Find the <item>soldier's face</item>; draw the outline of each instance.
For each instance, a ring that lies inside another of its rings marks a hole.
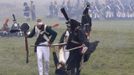
[[[37,28],[41,29],[42,25],[37,25]]]

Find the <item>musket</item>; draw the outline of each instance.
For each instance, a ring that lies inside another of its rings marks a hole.
[[[25,31],[24,33],[25,37],[25,43],[26,55],[26,63],[30,62],[29,61],[29,57],[28,59],[29,55],[28,44],[27,36],[26,38],[27,35]]]
[[[66,52],[78,49],[84,47],[82,44],[81,46],[79,46],[65,50]],[[56,46],[64,46],[68,43],[54,43],[56,44],[51,44],[51,45],[51,47]],[[31,45],[31,47],[40,46],[50,46],[50,45],[46,44],[42,44],[44,45]]]
[[[56,44],[47,45],[49,44],[37,45],[31,45],[31,47],[40,46],[52,46],[50,47],[57,46],[63,46],[67,44],[68,43],[54,43]]]
[[[29,29],[29,25],[27,23],[23,23],[21,26],[21,31],[25,32],[24,33],[25,43],[26,57],[26,63],[30,62],[29,61],[29,57],[28,59],[29,55],[28,44],[27,36],[27,32]]]

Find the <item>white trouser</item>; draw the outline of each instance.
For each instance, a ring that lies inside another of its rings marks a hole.
[[[69,56],[69,51],[64,51],[66,50],[65,47],[62,47],[59,52],[59,62],[67,63],[66,62]]]
[[[49,47],[45,46],[37,46],[37,57],[38,69],[39,75],[43,75],[43,71],[44,71],[45,75],[49,75],[49,62],[50,52]],[[45,43],[42,43],[39,45],[48,44],[46,41]],[[43,67],[43,58],[45,63],[44,66],[44,70]]]
[[[66,50],[66,46],[64,46],[64,55],[65,61],[67,61],[69,57],[70,52]]]

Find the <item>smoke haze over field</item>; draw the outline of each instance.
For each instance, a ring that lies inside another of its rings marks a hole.
[[[15,14],[17,18],[22,18],[23,16],[23,12],[24,6],[23,8],[23,3],[26,2],[30,5],[30,2],[31,0],[0,0],[0,28],[2,23],[3,25],[3,20],[6,18],[11,18],[12,20],[12,16],[10,16],[14,13]],[[36,10],[37,16],[41,16],[44,17],[48,12],[47,13],[48,9],[48,5],[50,2],[50,0],[33,0],[31,1],[34,1],[35,7],[36,5]]]
[[[7,15],[10,16],[8,15],[14,13],[19,15],[20,16],[24,15],[23,14],[23,3],[26,2],[29,4],[30,4],[30,0],[0,0],[0,9],[1,13],[0,11],[0,16],[2,15],[5,16]],[[42,11],[42,12],[46,11],[46,9],[50,1],[50,0],[45,1],[47,0],[33,0],[35,5],[36,5],[36,9],[39,9],[36,11],[38,12],[38,10],[43,10]]]
[[[24,6],[23,8],[23,3],[26,2],[30,5],[30,2],[31,0],[5,0],[0,0],[0,25],[2,20],[3,22],[4,18],[12,18],[11,14],[12,16],[13,12],[17,17],[18,18],[22,18],[23,16],[23,12]],[[48,15],[48,9],[49,11],[48,7],[51,1],[57,1],[58,4],[61,5],[63,1],[69,1],[67,0],[33,0],[31,1],[34,1],[34,3],[36,7],[36,11],[37,17],[46,17],[44,16]],[[106,0],[86,0],[92,2],[98,1],[98,3],[105,3]],[[75,5],[75,4],[78,0],[74,0],[70,0],[71,1],[71,5]],[[121,1],[125,3],[128,3],[132,0],[119,0],[117,1]],[[80,1],[81,2],[85,0],[83,0],[79,0]]]

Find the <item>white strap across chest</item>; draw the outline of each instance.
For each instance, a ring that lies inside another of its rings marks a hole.
[[[37,35],[37,37],[41,34],[42,34],[47,31],[46,30],[47,25],[44,25],[44,31],[39,30],[36,25],[35,30],[35,31]],[[49,41],[49,37],[48,39],[47,35],[44,34],[43,36],[46,41],[48,42]]]

